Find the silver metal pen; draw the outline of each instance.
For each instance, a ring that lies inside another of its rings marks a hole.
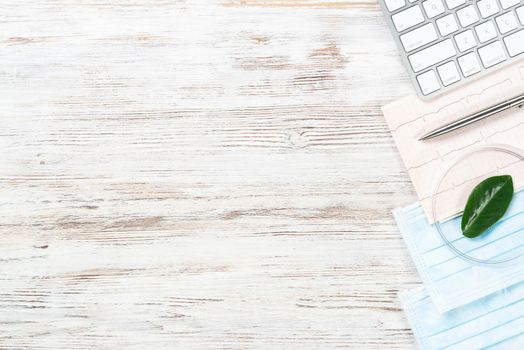
[[[453,122],[449,123],[434,130],[426,134],[419,138],[419,141],[427,140],[450,132],[466,126],[475,122],[486,118],[511,108],[518,107],[522,107],[524,104],[524,94],[523,94],[480,111],[459,119]]]

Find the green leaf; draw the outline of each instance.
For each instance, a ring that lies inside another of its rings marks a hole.
[[[488,178],[477,185],[471,193],[467,201],[463,214],[461,224],[463,235],[469,238],[473,238],[478,236],[484,232],[501,218],[505,213],[513,197],[513,183],[511,175],[502,175]]]

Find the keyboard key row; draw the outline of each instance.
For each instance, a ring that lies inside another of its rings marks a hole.
[[[438,76],[440,77],[443,86],[448,86],[460,81],[461,77],[457,67],[454,61],[451,61],[437,67]],[[423,94],[426,95],[433,93],[441,88],[437,75],[433,69],[416,77]],[[473,52],[459,58],[458,61],[462,72],[465,77],[467,77],[480,72],[481,68],[476,54]]]
[[[445,12],[444,4],[442,0],[427,0],[422,3],[427,15],[430,19]],[[481,14],[482,18],[486,18],[500,11],[500,9],[496,0],[481,0],[476,3]],[[387,8],[390,12],[394,12],[406,6],[407,4],[406,0],[384,0]],[[466,3],[466,0],[445,0],[448,9],[452,10]],[[519,0],[500,0],[500,4],[504,10],[519,4]],[[409,0],[410,3],[413,3],[417,0]]]
[[[431,19],[445,12],[446,10],[443,0],[427,0],[422,2],[423,7],[428,18]],[[481,0],[477,2],[477,7],[482,18],[487,18],[501,11],[496,0]],[[475,10],[473,5],[467,7],[467,9],[461,9],[461,15],[460,20],[464,27],[480,20]],[[406,6],[407,4],[406,0],[384,0],[387,8],[390,12],[394,12]],[[466,0],[445,0],[448,9],[452,10],[466,3]],[[500,0],[500,4],[504,10],[519,4],[520,0]],[[418,0],[409,0],[410,4]],[[419,9],[407,14],[413,14],[413,12],[417,12],[421,9]],[[410,17],[406,15],[405,18]]]
[[[438,67],[437,68],[438,74],[444,86],[448,86],[459,81],[461,78],[456,65],[454,61],[451,61]],[[440,84],[436,75],[435,71],[431,70],[416,77],[419,84],[424,95],[427,95],[440,89]]]
[[[478,57],[475,52],[471,52],[458,58],[457,61],[464,77],[468,77],[480,72],[482,67],[488,68],[503,62],[507,59],[503,46],[501,42],[497,41],[478,49]],[[453,60],[437,67],[436,70],[444,87],[448,86],[457,82],[461,79],[457,66]],[[417,76],[417,80],[424,95],[427,95],[440,89],[440,85],[436,72],[431,70]],[[511,57],[524,53],[524,29],[523,29],[503,39]]]
[[[512,11],[495,18],[495,22],[491,21],[487,21],[474,27],[476,36],[481,44],[489,41],[497,37],[498,33],[506,34],[518,28],[519,22]],[[429,23],[420,27],[401,35],[400,39],[406,52],[410,52],[435,41],[439,38],[436,30],[434,24]],[[469,29],[453,37],[460,52],[464,52],[476,46],[477,40],[472,30]],[[437,20],[436,25],[441,36],[446,36],[458,31],[459,27],[452,13]],[[524,25],[524,5],[517,10],[523,15],[522,22]]]
[[[450,38],[409,56],[409,60],[415,73],[419,72],[427,68],[444,61],[456,55],[456,51]],[[507,57],[501,42],[497,41],[478,49],[478,53],[481,59],[484,68],[488,68],[505,61]],[[524,45],[522,39],[524,39],[524,30],[523,30],[508,37],[504,40],[511,55],[519,55],[524,49]],[[477,72],[477,64],[473,64],[470,58],[470,54],[458,59],[459,63],[463,69],[462,69],[465,76],[471,75]],[[475,67],[474,71],[470,68],[473,66]]]
[[[424,16],[419,5],[415,5],[392,16],[393,23],[398,32],[402,32],[416,26],[424,21]],[[480,21],[480,18],[474,5],[469,5],[457,11],[456,14],[461,27],[465,28]],[[502,35],[518,27],[518,22],[513,12],[508,12],[496,18],[496,23]],[[441,36],[445,36],[458,30],[458,24],[453,14],[449,14],[436,20]],[[444,6],[441,0],[428,0],[422,3],[428,18],[432,18],[445,12]],[[482,17],[485,18],[493,15],[500,11],[498,6],[496,0],[480,0],[478,8]],[[524,6],[517,9],[517,14],[521,23],[524,24]],[[394,2],[399,0],[390,0]]]

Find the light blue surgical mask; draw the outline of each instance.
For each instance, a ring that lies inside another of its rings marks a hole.
[[[398,225],[427,291],[434,302],[437,310],[445,312],[464,305],[515,284],[524,281],[524,264],[521,260],[498,267],[479,265],[463,259],[446,246],[434,226],[429,224],[419,202],[407,207],[395,209],[393,212]],[[502,257],[510,252],[520,249],[524,246],[524,190],[516,193],[509,209],[504,218],[496,224],[490,232],[482,237],[483,241],[475,250],[476,254]],[[463,237],[460,231],[460,218],[456,218],[440,224],[443,230],[447,230],[457,246],[464,246],[471,242],[468,238]]]
[[[483,349],[500,350],[524,350],[524,283],[520,283],[459,308],[442,314],[435,306],[424,287],[421,287],[400,295],[400,300],[421,350],[479,350]]]

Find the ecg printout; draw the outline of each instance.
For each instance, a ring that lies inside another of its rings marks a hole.
[[[524,93],[524,62],[520,60],[513,64],[439,97],[424,102],[414,95],[396,101],[381,108],[386,120],[417,193],[429,222],[433,222],[432,207],[432,195],[437,180],[447,166],[455,159],[466,152],[484,144],[501,144],[524,150],[524,109],[514,108],[477,122],[453,132],[425,141],[417,140],[424,134],[442,125]],[[516,158],[497,157],[493,154],[474,166],[469,165],[460,171],[453,171],[452,179],[447,179],[447,185],[440,187],[436,215],[437,220],[448,218],[462,211],[468,195],[470,189],[483,175],[507,173],[513,175],[515,190],[524,186],[524,162],[515,162]]]

